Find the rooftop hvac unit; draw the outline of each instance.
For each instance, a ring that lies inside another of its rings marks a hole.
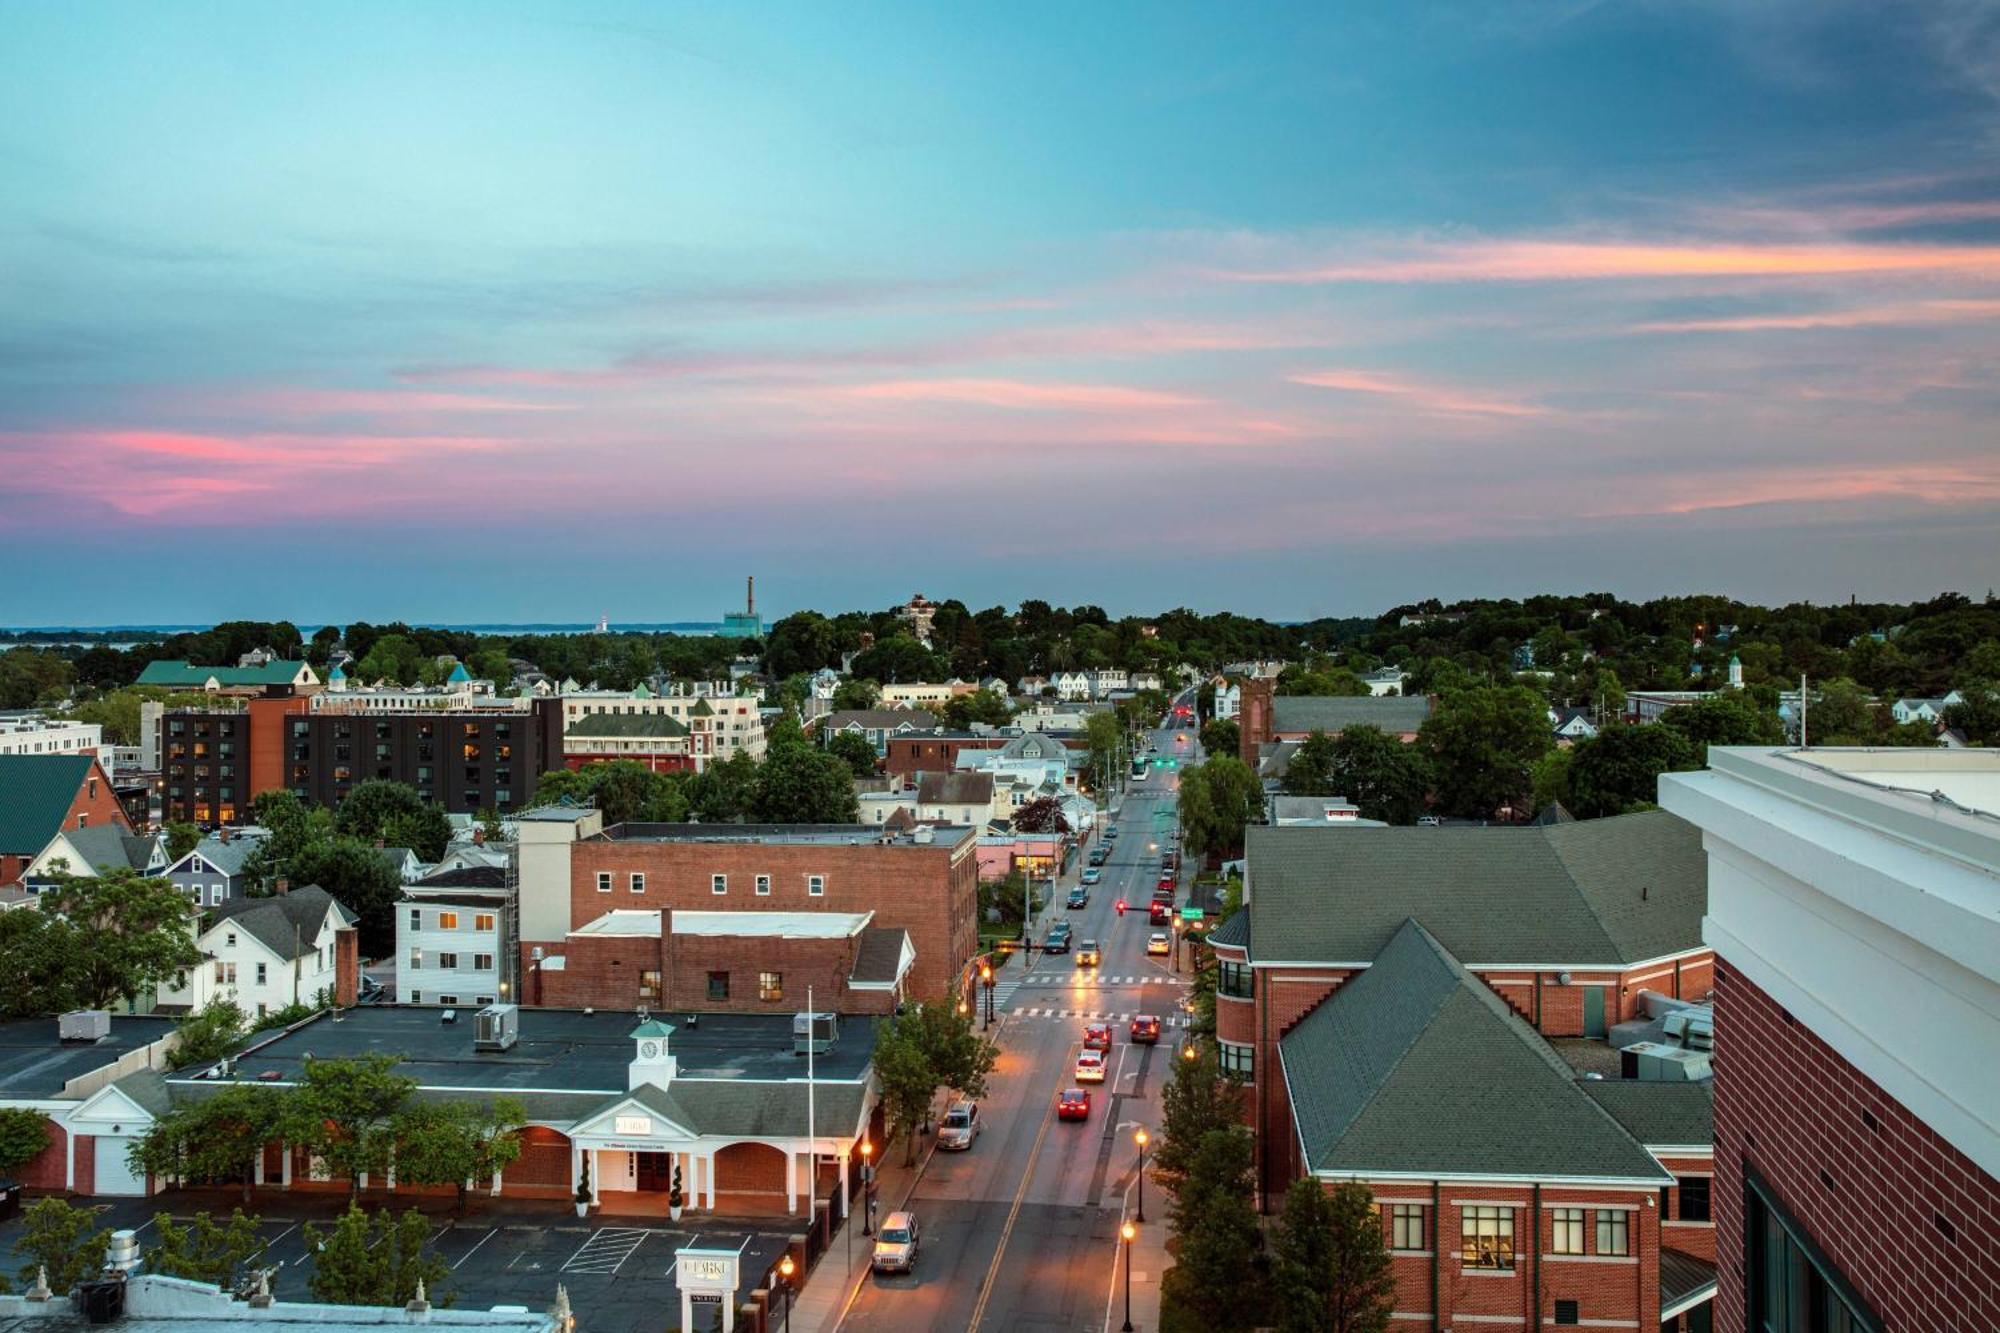
[[[76,1010],[59,1015],[59,1039],[64,1042],[93,1042],[109,1036],[111,1029],[111,1014],[104,1010]]]
[[[447,1025],[455,1024],[457,1016],[455,1008],[446,1008],[441,1011],[440,1018],[440,1022]]]
[[[807,1053],[824,1054],[833,1050],[838,1043],[838,1019],[836,1014],[829,1012],[797,1013],[794,1018],[794,1055],[803,1055]]]
[[[516,1004],[491,1004],[478,1011],[475,1018],[474,1049],[484,1051],[504,1051],[513,1047],[518,1041],[519,1012]]]
[[[1696,1082],[1708,1079],[1711,1075],[1709,1052],[1689,1050],[1660,1043],[1642,1042],[1626,1047],[1620,1053],[1624,1077],[1639,1081],[1662,1082]]]
[[[1713,1008],[1706,1006],[1698,1006],[1668,1014],[1663,1021],[1663,1029],[1669,1040],[1688,1050],[1707,1051],[1713,1050]]]

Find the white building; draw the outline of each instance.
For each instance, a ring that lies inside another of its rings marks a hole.
[[[1920,723],[1934,726],[1940,722],[1946,709],[1965,701],[1961,692],[1954,690],[1943,696],[1931,698],[1902,698],[1895,701],[1890,708],[1895,721],[1900,724]]]
[[[396,924],[397,1000],[404,1004],[452,1007],[512,1002],[516,997],[514,948],[510,945],[513,898],[504,867],[476,866],[437,873],[405,886],[404,899],[398,906]]]
[[[1085,701],[1093,697],[1093,682],[1091,673],[1083,671],[1058,671],[1051,680],[1058,698],[1069,702]]]
[[[1410,677],[1408,672],[1396,667],[1384,667],[1368,673],[1361,678],[1374,696],[1398,695],[1402,693],[1404,682]]]
[[[1234,720],[1240,715],[1241,688],[1239,683],[1232,681],[1225,684],[1217,685],[1214,692],[1213,715],[1216,720]]]
[[[309,886],[263,898],[238,897],[210,910],[208,920],[197,941],[203,960],[179,986],[163,982],[157,993],[158,1004],[199,1010],[218,998],[231,999],[252,1018],[297,1004],[313,1005],[339,993],[340,933],[354,929],[354,914],[319,887]]]
[[[688,729],[688,750],[697,772],[705,768],[710,760],[728,758],[741,751],[760,761],[765,752],[765,733],[760,711],[762,690],[720,682],[676,682],[657,693],[643,685],[630,692],[568,689],[561,691],[564,732],[581,719],[588,717],[654,717],[672,720]]]
[[[38,714],[22,714],[0,719],[0,755],[98,755],[102,744],[102,728],[100,724],[48,719]]]

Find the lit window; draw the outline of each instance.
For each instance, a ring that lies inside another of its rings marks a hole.
[[[495,914],[485,913],[477,913],[475,917],[475,931],[490,932],[495,929],[496,919]]]
[[[1597,1241],[1597,1253],[1604,1255],[1629,1255],[1629,1215],[1623,1211],[1598,1210],[1596,1217]]]
[[[759,999],[766,1001],[777,1001],[783,999],[783,986],[782,973],[766,971],[759,974]]]
[[[640,974],[639,987],[640,996],[644,998],[657,998],[660,992],[660,981],[661,973],[657,970],[642,970]]]
[[[1551,1211],[1551,1251],[1556,1254],[1579,1255],[1584,1253],[1584,1210],[1580,1208],[1558,1208]]]
[[[1512,1270],[1514,1266],[1513,1230],[1514,1222],[1512,1209],[1503,1206],[1473,1205],[1461,1209],[1461,1221],[1464,1264],[1469,1267],[1494,1270]]]

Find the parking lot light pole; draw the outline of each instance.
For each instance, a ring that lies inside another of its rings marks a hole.
[[[1138,1148],[1138,1172],[1136,1221],[1143,1224],[1145,1220],[1143,1201],[1144,1197],[1144,1176],[1147,1146],[1149,1142],[1149,1134],[1144,1126],[1139,1126],[1135,1132],[1134,1138]]]
[[[1125,1314],[1121,1333],[1133,1333],[1133,1326],[1131,1318],[1131,1293],[1132,1247],[1137,1233],[1134,1225],[1128,1221],[1121,1226],[1121,1236],[1125,1251]]]
[[[789,1314],[792,1302],[792,1278],[796,1270],[795,1263],[789,1252],[780,1261],[779,1270],[781,1279],[779,1285],[784,1294],[782,1328],[782,1333],[789,1333]]]

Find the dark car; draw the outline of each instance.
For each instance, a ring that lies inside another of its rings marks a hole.
[[[1109,848],[1101,845],[1090,853],[1088,860],[1091,866],[1101,866],[1107,862],[1109,854]]]
[[[1129,1027],[1129,1040],[1134,1043],[1153,1044],[1158,1042],[1161,1031],[1161,1021],[1157,1016],[1141,1014],[1134,1017]]]
[[[1070,932],[1065,929],[1059,930],[1052,929],[1046,938],[1043,946],[1044,952],[1052,954],[1057,953],[1066,954],[1070,952],[1071,940]]]
[[[1086,907],[1088,902],[1088,895],[1086,889],[1081,886],[1071,888],[1066,899],[1066,909],[1076,909]]]
[[[1171,903],[1155,900],[1151,906],[1149,914],[1149,923],[1155,925],[1166,924],[1170,918],[1171,910]]]

